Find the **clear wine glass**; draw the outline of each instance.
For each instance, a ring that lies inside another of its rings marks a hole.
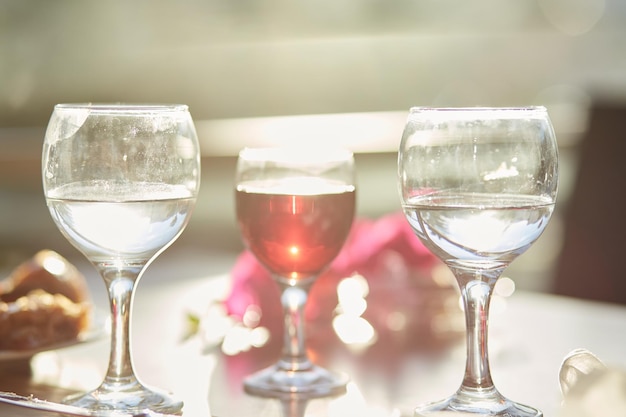
[[[398,155],[398,170],[402,204],[407,219],[419,239],[452,270],[460,287],[466,316],[467,356],[464,378],[457,392],[445,400],[420,406],[414,411],[417,416],[461,414],[512,417],[542,416],[541,411],[510,401],[498,392],[491,378],[487,344],[489,306],[493,288],[504,269],[518,256],[528,249],[544,230],[554,209],[558,179],[558,156],[555,135],[545,107],[520,108],[411,108],[404,131]]]
[[[135,286],[146,267],[180,235],[187,224],[196,200],[200,179],[199,147],[194,125],[186,105],[142,105],[60,104],[55,106],[46,131],[42,160],[43,187],[48,207],[55,223],[66,238],[89,259],[101,275],[108,289],[112,319],[110,360],[104,380],[97,389],[68,398],[65,402],[86,409],[135,411],[145,409],[173,413],[181,412],[183,404],[176,396],[143,385],[135,375],[131,356],[130,327],[132,303]]]
[[[306,352],[304,328],[304,311],[309,289],[317,277],[338,254],[350,230],[355,210],[354,160],[351,152],[343,150],[280,148],[246,148],[239,153],[236,175],[236,212],[243,240],[248,248],[269,271],[280,287],[285,326],[282,357],[277,363],[248,377],[244,382],[245,391],[257,395],[275,397],[285,393],[297,393],[301,396],[324,396],[344,392],[347,379],[345,375],[332,372],[312,363]]]

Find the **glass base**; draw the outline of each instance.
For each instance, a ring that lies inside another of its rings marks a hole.
[[[501,396],[496,399],[466,399],[461,396],[455,395],[442,401],[427,404],[417,407],[414,413],[414,417],[475,417],[479,416],[500,417],[543,417],[543,413],[540,411],[525,405],[513,402]]]
[[[303,370],[290,371],[282,368],[277,365],[273,365],[254,374],[245,379],[244,384],[245,391],[254,395],[268,397],[279,397],[286,394],[297,394],[301,398],[312,398],[344,394],[346,391],[346,385],[348,381],[348,377],[344,374],[331,372],[318,366],[314,365]]]
[[[75,394],[66,398],[62,401],[66,404],[90,410],[111,410],[133,412],[139,412],[149,410],[162,413],[177,414],[181,414],[183,406],[183,401],[172,395],[156,389],[146,387],[139,383],[128,386],[119,387],[111,387],[104,384],[91,392]]]

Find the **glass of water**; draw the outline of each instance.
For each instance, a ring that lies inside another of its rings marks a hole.
[[[403,133],[398,159],[398,169],[402,206],[407,219],[419,239],[452,270],[460,287],[466,316],[467,334],[467,356],[464,378],[457,392],[445,400],[417,407],[416,416],[470,415],[512,417],[542,417],[541,411],[506,399],[496,388],[490,374],[487,333],[490,301],[495,284],[506,267],[533,244],[547,226],[554,208],[557,193],[558,159],[555,135],[546,109],[542,107],[520,108],[412,108]]]
[[[109,294],[112,320],[110,360],[104,381],[95,390],[69,398],[65,402],[87,409],[133,411],[149,409],[162,412],[175,413],[182,409],[183,403],[171,394],[143,385],[135,375],[131,355],[129,329],[134,288],[146,267],[180,235],[188,222],[197,197],[200,180],[200,162],[199,147],[194,125],[186,105],[140,105],[60,104],[55,107],[46,131],[42,159],[43,186],[47,204],[54,221],[65,237],[93,264],[104,280]]]

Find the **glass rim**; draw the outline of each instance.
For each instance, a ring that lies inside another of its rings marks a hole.
[[[454,107],[446,107],[424,106],[414,106],[410,107],[410,111],[543,111],[547,108],[542,105],[532,105],[530,106],[480,106]]]
[[[424,113],[439,114],[463,114],[496,113],[500,114],[505,113],[518,114],[541,113],[547,113],[547,108],[542,105],[534,105],[530,106],[516,106],[494,107],[486,106],[464,107],[440,107],[418,106],[414,106],[409,109],[410,114],[420,114]]]
[[[146,112],[160,112],[169,111],[173,112],[188,111],[188,105],[175,103],[170,104],[162,103],[95,103],[87,102],[85,103],[59,103],[54,106],[54,110],[86,110],[107,113],[120,113],[135,112],[139,113]]]

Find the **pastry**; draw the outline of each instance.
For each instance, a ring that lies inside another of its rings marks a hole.
[[[55,252],[48,250],[44,250],[37,253],[34,257],[18,266],[6,279],[0,282],[0,350],[32,350],[78,339],[81,333],[90,326],[91,303],[84,277],[72,264]]]

